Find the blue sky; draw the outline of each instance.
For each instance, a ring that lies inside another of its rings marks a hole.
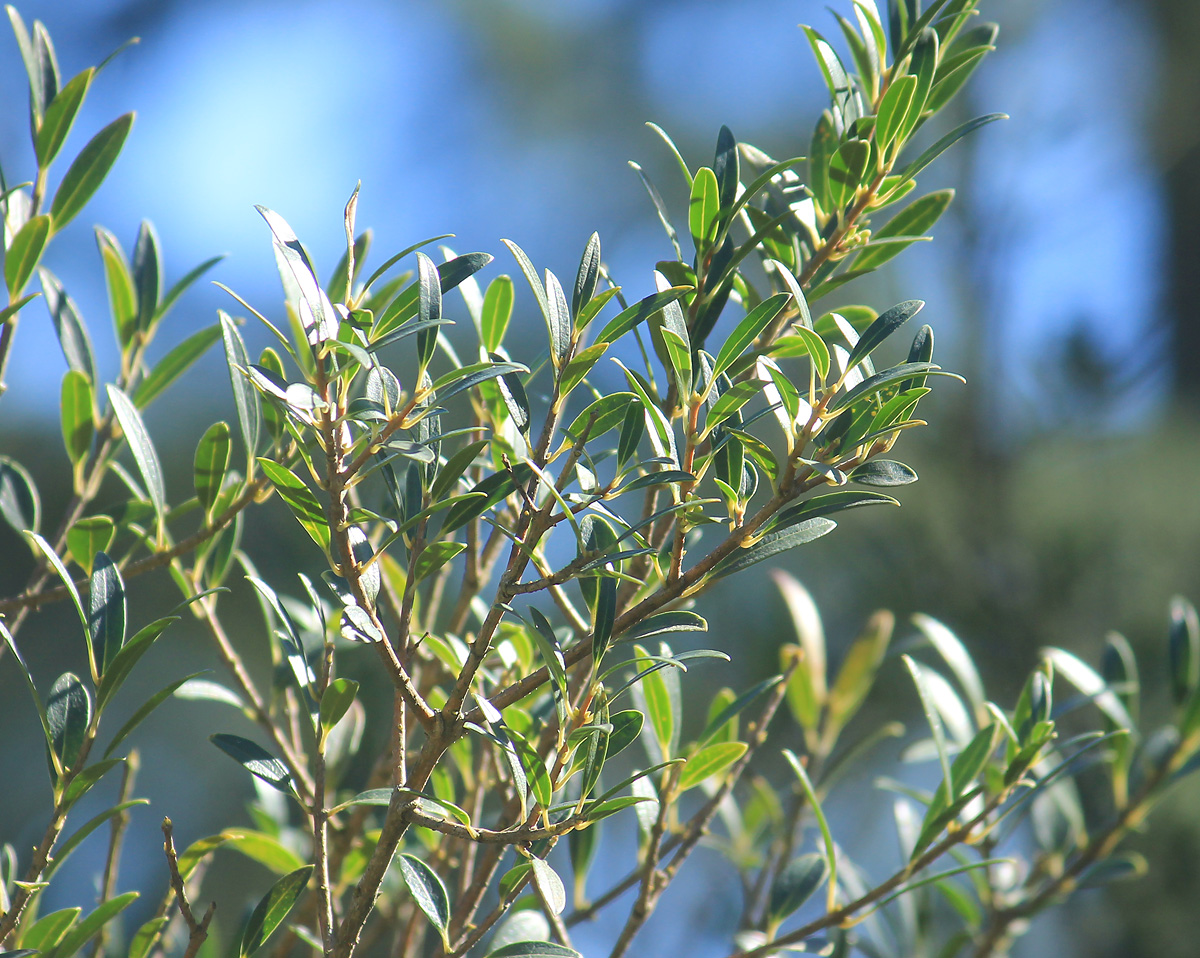
[[[99,77],[71,141],[76,150],[99,125],[128,108],[140,114],[124,154],[106,187],[49,257],[92,324],[102,363],[116,362],[105,328],[105,302],[89,223],[103,223],[131,246],[140,217],[153,219],[163,240],[170,279],[211,254],[230,254],[213,275],[270,313],[278,297],[270,245],[252,206],[260,202],[284,214],[327,271],[341,252],[341,206],[361,178],[360,223],[376,229],[375,261],[423,236],[454,231],[456,250],[485,249],[499,256],[490,274],[512,270],[498,239],[514,238],[541,264],[569,276],[588,233],[599,228],[614,275],[635,293],[651,288],[650,265],[669,251],[626,160],[634,157],[657,174],[667,198],[678,185],[642,120],[656,118],[704,163],[719,123],[779,154],[802,152],[822,93],[797,21],[832,28],[824,8],[813,2],[678,0],[645,6],[610,0],[571,4],[524,0],[478,8],[466,3],[250,0],[240,3],[181,3]],[[1145,30],[1124,6],[1059,0],[987,12],[1008,17],[1000,49],[980,72],[969,108],[1010,112],[1013,120],[980,133],[976,152],[947,157],[923,176],[928,189],[962,178],[959,201],[978,226],[978,259],[967,258],[948,220],[942,241],[909,251],[910,271],[885,274],[882,294],[909,297],[918,286],[946,346],[964,343],[973,311],[986,316],[989,377],[1005,382],[1005,410],[1018,423],[1054,425],[1054,411],[1045,407],[1057,335],[1082,322],[1106,353],[1124,354],[1148,336],[1160,290],[1161,204],[1138,116],[1150,90],[1153,49]],[[102,57],[116,41],[109,18],[122,4],[44,2],[21,5],[26,19],[43,18],[57,42],[64,74]],[[44,316],[35,307],[21,329],[7,402],[50,413],[58,390],[46,390],[41,364],[62,362]],[[211,320],[228,299],[206,288],[186,299],[162,348]],[[0,126],[0,156],[11,179],[29,163],[24,121],[8,115]],[[1162,386],[1143,391],[1112,420],[1129,425],[1153,410]],[[15,98],[23,81],[14,44],[8,40],[0,93]],[[625,116],[588,93],[605,85],[625,91],[639,114]],[[985,292],[985,303],[962,295],[964,275]]]

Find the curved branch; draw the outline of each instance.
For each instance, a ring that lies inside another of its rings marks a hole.
[[[173,560],[191,552],[224,529],[265,490],[270,491],[272,487],[264,476],[250,482],[240,496],[219,516],[210,523],[171,548],[151,555],[129,564],[121,570],[122,578],[126,580],[169,564]],[[0,615],[5,615],[24,609],[35,609],[67,598],[69,593],[64,584],[41,591],[24,593],[20,595],[0,600]],[[86,595],[90,587],[90,577],[80,577],[74,584],[80,595]]]

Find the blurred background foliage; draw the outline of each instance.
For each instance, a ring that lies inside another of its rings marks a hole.
[[[968,374],[970,384],[937,391],[930,430],[903,438],[905,457],[923,477],[886,521],[847,518],[840,533],[790,559],[821,607],[835,655],[875,607],[941,618],[970,645],[996,699],[1013,700],[1041,645],[1062,645],[1097,663],[1106,630],[1122,631],[1147,663],[1147,719],[1154,717],[1170,594],[1200,595],[1200,123],[1200,7],[1191,0],[999,0],[982,11],[1001,25],[1000,43],[945,121],[1000,109],[1013,117],[968,139],[925,174],[930,187],[955,186],[959,197],[926,243],[852,289],[873,305],[921,296],[945,365]],[[674,183],[671,159],[641,123],[658,121],[691,159],[708,157],[720,123],[777,157],[801,153],[825,95],[796,22],[825,23],[823,8],[810,0],[238,0],[41,0],[19,4],[24,17],[47,22],[66,73],[138,34],[143,42],[113,61],[85,104],[76,139],[129,108],[140,113],[121,160],[85,215],[131,244],[141,217],[155,222],[167,257],[168,282],[213,253],[231,254],[212,274],[261,308],[278,300],[276,270],[253,203],[283,212],[327,271],[340,253],[342,203],[361,178],[360,222],[374,225],[376,250],[396,250],[421,237],[453,230],[455,249],[498,251],[503,235],[564,276],[591,230],[600,230],[612,276],[635,296],[653,291],[648,263],[668,256],[669,245],[626,159],[637,159],[661,187]],[[1148,878],[1079,896],[1067,910],[1049,913],[1015,954],[1193,956],[1199,928],[1200,787],[1189,779],[1136,842],[1153,864]],[[160,881],[156,816],[171,815],[185,843],[243,814],[245,777],[201,740],[212,705],[178,701],[142,732],[141,791],[156,804],[130,831],[125,876],[131,888]],[[49,515],[69,492],[55,421],[63,360],[43,309],[34,303],[20,332],[3,405],[0,449],[33,472]],[[0,679],[0,777],[31,786],[0,791],[0,838],[26,847],[43,825],[30,819],[43,778],[35,720],[13,670]],[[702,610],[748,679],[770,668],[788,629],[783,602],[763,575],[706,596]],[[213,353],[149,417],[172,486],[186,482],[197,437],[213,416],[233,414],[223,362]],[[719,901],[735,890],[697,876],[667,897],[673,945],[702,956],[721,947],[706,932],[737,912]],[[80,223],[55,243],[47,260],[94,326],[106,311],[102,274],[91,234]],[[245,541],[267,580],[291,581],[300,530],[280,506],[259,511]],[[54,607],[32,618],[25,646],[36,675],[77,653],[68,610]],[[161,337],[164,352],[230,304],[210,286],[188,294]],[[176,677],[209,664],[199,636],[180,629],[152,653],[154,665]],[[0,154],[12,179],[28,164],[24,109],[0,114]],[[0,592],[21,589],[32,561],[22,541],[0,528]],[[139,625],[175,603],[165,575],[130,583]],[[24,78],[14,42],[0,41],[0,100],[22,103]],[[896,680],[896,698],[863,711],[863,726],[902,710],[917,719],[911,688]],[[857,796],[840,817],[864,844],[878,838]],[[245,645],[265,652],[260,619],[244,594]],[[103,850],[72,860],[80,895]],[[117,362],[116,348],[95,331],[102,376]],[[163,683],[146,666],[135,678],[146,694]],[[518,300],[530,333],[541,335],[527,302]],[[668,944],[652,926],[641,946]]]

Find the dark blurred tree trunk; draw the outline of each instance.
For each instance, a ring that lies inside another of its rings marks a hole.
[[[1168,271],[1167,322],[1170,334],[1167,361],[1172,369],[1174,398],[1183,406],[1200,406],[1200,54],[1200,5],[1194,0],[1156,0],[1143,6],[1142,0],[1132,0],[1134,6],[1148,11],[1155,21],[1161,46],[1158,119],[1168,222],[1168,248],[1165,266]]]

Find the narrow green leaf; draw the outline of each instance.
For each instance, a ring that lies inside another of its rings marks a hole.
[[[40,215],[32,217],[24,223],[13,238],[5,253],[4,260],[4,277],[12,300],[20,296],[38,264],[49,237],[51,224],[50,216]]]
[[[878,504],[899,505],[899,501],[890,496],[881,493],[851,490],[842,490],[809,498],[782,510],[768,528],[775,528],[775,523],[786,524],[818,516],[830,516],[849,509]]]
[[[925,26],[917,31],[917,38],[912,50],[909,69],[916,79],[912,104],[903,121],[899,133],[900,139],[907,139],[921,122],[927,98],[932,87],[939,60],[939,40],[937,32]]]
[[[1173,699],[1176,705],[1182,705],[1192,698],[1200,684],[1200,622],[1195,607],[1184,598],[1177,596],[1172,599],[1170,606],[1170,623],[1168,633],[1168,657],[1170,684]]]
[[[443,403],[459,393],[472,388],[488,380],[514,373],[528,373],[528,368],[521,364],[513,363],[496,363],[489,361],[469,365],[453,371],[439,378],[433,385],[438,403]]]
[[[665,677],[662,670],[646,673],[641,681],[640,687],[645,700],[646,710],[656,741],[665,761],[671,758],[671,744],[676,735],[676,719]],[[635,668],[640,671],[652,666],[653,662],[648,653],[641,645],[635,645],[634,649],[637,656],[633,663]]]
[[[578,268],[572,297],[571,314],[578,322],[581,308],[593,298],[598,280],[601,260],[599,233],[593,232],[588,240]]]
[[[46,28],[41,21],[35,20],[33,24],[33,46],[39,69],[42,75],[43,94],[47,107],[61,89],[61,76],[53,44]]]
[[[477,483],[467,495],[459,498],[448,510],[442,526],[442,533],[447,534],[476,518],[499,503],[515,490],[514,475],[521,484],[527,481],[533,471],[524,463],[515,463],[511,472],[507,471],[493,473]]]
[[[94,396],[91,383],[85,373],[72,369],[67,372],[62,382],[60,412],[64,445],[72,465],[79,466],[90,450],[94,433]]]
[[[327,734],[339,722],[353,703],[359,689],[359,683],[353,680],[345,678],[332,679],[321,698],[319,715],[321,725]]]
[[[31,129],[36,129],[42,121],[47,98],[44,74],[39,63],[38,56],[24,22],[15,8],[11,5],[6,5],[6,11],[9,17],[25,67],[30,88],[30,99]]]
[[[370,338],[372,350],[379,348],[387,341],[391,341],[390,334],[419,314],[419,283],[413,283],[400,292],[372,327]],[[462,255],[441,264],[437,269],[441,295],[446,294],[493,260],[491,254],[476,252]]]
[[[637,449],[645,432],[645,417],[643,404],[637,396],[633,396],[633,401],[625,406],[622,418],[617,450],[617,462],[618,468],[623,468],[637,453]]]
[[[137,306],[137,328],[144,332],[149,332],[157,314],[159,292],[163,285],[162,260],[158,237],[151,223],[144,220],[140,226],[133,259],[133,275]]]
[[[873,234],[872,239],[877,244],[862,250],[853,261],[853,270],[877,268],[900,253],[908,244],[881,244],[877,241],[901,237],[916,237],[928,231],[946,210],[954,198],[955,190],[947,189],[929,194],[916,200],[894,215],[885,226]]]
[[[976,861],[904,883],[896,891],[879,902],[877,907],[882,907],[900,897],[918,888],[933,884],[945,883],[947,878],[969,871],[1002,865],[1012,867],[1016,862],[1011,858],[999,858]],[[940,890],[944,889],[945,885],[939,885]]]
[[[42,727],[47,747],[52,749],[54,736],[47,720],[46,711],[31,674],[19,650],[11,633],[0,620],[0,636],[12,657],[16,661],[32,697],[38,717]]]
[[[918,81],[915,76],[905,75],[894,80],[881,100],[877,116],[875,131],[876,142],[885,157],[902,127],[912,105]]]
[[[553,346],[554,332],[551,319],[550,305],[546,290],[532,262],[521,248],[511,241],[502,239],[518,263],[533,293],[551,336],[551,341]]]
[[[809,181],[815,201],[826,214],[833,212],[828,171],[831,158],[838,145],[838,137],[834,128],[832,116],[829,110],[825,110],[818,119],[810,142],[809,173]]]
[[[860,336],[845,362],[845,369],[852,369],[864,359],[893,333],[924,307],[924,300],[909,300],[893,306],[877,317]]]
[[[223,421],[219,421],[208,427],[197,446],[194,463],[194,486],[200,503],[207,517],[211,517],[212,511],[222,489],[229,462],[231,442],[229,425]]]
[[[623,371],[630,386],[640,399],[646,422],[649,427],[650,439],[656,455],[668,460],[673,468],[678,468],[679,460],[672,424],[647,391],[647,387],[639,376],[626,367],[616,358],[612,359]]]
[[[108,821],[132,807],[151,804],[148,799],[134,799],[123,802],[100,813],[79,828],[67,839],[55,847],[53,859],[46,869],[46,878],[52,876],[55,870],[62,865],[76,847],[93,832]],[[28,943],[27,936],[23,943]],[[73,909],[77,913],[79,909]]]
[[[214,681],[197,678],[187,680],[174,691],[174,698],[192,701],[205,701],[228,705],[243,712],[248,708],[242,697],[226,686]]]
[[[237,851],[248,858],[261,864],[277,875],[283,876],[291,873],[303,867],[304,862],[296,853],[281,843],[278,838],[262,832],[248,829],[225,829],[220,836],[228,840],[226,846]]]
[[[871,156],[871,145],[862,139],[848,139],[839,146],[830,161],[829,169],[830,195],[834,211],[840,210],[853,201],[868,175]]]
[[[239,369],[249,369],[250,363],[244,342],[231,317],[223,311],[217,311],[222,329],[223,343],[241,433],[250,465],[253,464],[260,431],[261,413],[259,395],[247,378]]]
[[[76,306],[53,273],[43,267],[38,267],[38,273],[49,312],[64,356],[70,369],[83,373],[95,387],[98,380],[94,357],[89,335]]]
[[[848,408],[859,400],[873,395],[893,383],[918,375],[939,375],[962,379],[956,374],[945,371],[937,364],[920,362],[910,362],[895,366],[869,377],[848,390],[833,404],[826,416],[831,417]]]
[[[214,266],[224,259],[223,254],[208,259],[187,273],[162,296],[152,320],[151,325],[155,324],[166,315],[185,291]]]
[[[693,180],[689,204],[689,227],[697,253],[701,254],[711,243],[715,235],[720,208],[719,187],[714,171],[708,167],[701,167],[696,173]]]
[[[161,531],[166,511],[166,496],[162,469],[156,452],[136,407],[126,394],[111,383],[106,386],[110,402],[123,431],[157,514]]]
[[[146,958],[158,940],[161,933],[169,921],[171,916],[164,916],[152,918],[142,925],[130,940],[127,958]]]
[[[549,309],[548,322],[552,358],[556,367],[560,366],[570,350],[571,332],[571,320],[562,286],[556,276],[548,268],[545,272],[545,286]]]
[[[815,733],[827,698],[827,654],[823,625],[817,608],[810,594],[798,580],[782,570],[772,570],[772,577],[786,603],[798,645],[788,647],[791,654],[799,654],[803,657],[789,680],[786,699],[794,716],[804,729]]]
[[[78,758],[92,715],[92,703],[90,693],[75,673],[67,672],[60,676],[52,686],[46,701],[46,717],[52,737],[54,751],[64,768],[71,768]]]
[[[994,113],[975,118],[961,125],[940,139],[904,168],[894,189],[898,188],[914,177],[947,149],[961,138],[994,121],[1009,118],[1006,114]]]
[[[597,342],[613,343],[621,336],[665,307],[669,303],[677,301],[691,291],[694,287],[686,286],[677,286],[651,294],[625,309],[606,324],[596,338]]]
[[[714,157],[713,170],[718,186],[719,207],[723,211],[731,211],[737,196],[740,173],[737,141],[731,130],[723,124],[719,131]],[[726,216],[731,214],[726,212]]]
[[[451,947],[448,936],[450,916],[450,903],[448,893],[438,874],[423,861],[415,856],[407,853],[400,856],[399,864],[404,881],[418,906],[438,931],[445,949],[449,951]]]
[[[19,533],[30,531],[36,533],[40,526],[41,508],[39,495],[31,475],[21,464],[5,456],[0,456],[0,513],[13,530]]]
[[[490,353],[495,352],[501,345],[512,315],[514,299],[513,279],[506,275],[500,275],[490,282],[485,293],[481,315],[481,325],[482,339],[485,350]]]
[[[337,319],[320,284],[314,267],[297,235],[284,218],[271,209],[260,205],[255,207],[270,229],[280,274],[286,290],[291,284],[300,300],[296,305],[308,344],[312,346],[336,337]]]
[[[587,877],[595,858],[603,828],[597,823],[587,827],[573,829],[568,835],[568,842],[573,878],[573,904],[576,909],[586,907],[587,901],[586,887]],[[503,936],[507,926],[501,926],[491,941],[494,947],[520,940],[534,939],[549,940],[550,931],[548,922],[535,912],[526,911],[517,914],[534,915],[542,919],[544,927],[528,934],[523,926],[517,934]]]
[[[655,209],[660,222],[670,241],[678,260],[682,260],[682,251],[679,244],[677,231],[671,222],[665,203],[660,193],[639,164],[633,161],[628,161],[628,165],[637,174]],[[685,174],[690,189],[692,182],[692,177],[684,165]]]
[[[301,525],[315,542],[328,552],[330,539],[329,529],[324,510],[319,502],[303,481],[287,468],[267,458],[261,457],[257,460],[265,474]]]
[[[758,379],[750,379],[737,382],[720,394],[705,414],[705,425],[700,438],[705,438],[764,389],[765,381]]]
[[[138,892],[129,892],[103,902],[74,928],[63,940],[53,952],[53,958],[70,958],[77,952],[110,921],[118,915],[140,896]]]
[[[455,485],[490,440],[482,439],[472,442],[449,457],[444,465],[440,467],[430,489],[430,496],[435,501],[442,499],[454,489]]]
[[[700,784],[707,779],[723,771],[743,756],[749,746],[744,742],[722,742],[703,747],[687,760],[678,780],[678,792],[681,793]]]
[[[1047,648],[1042,650],[1043,657],[1053,663],[1055,673],[1065,679],[1080,692],[1089,698],[1117,727],[1125,729],[1135,729],[1135,724],[1120,699],[1097,672],[1076,656],[1062,649],[1056,648]]]
[[[884,459],[874,459],[862,464],[850,472],[848,477],[850,481],[868,485],[886,487],[904,485],[917,481],[918,477],[912,468],[902,463]]]
[[[863,631],[853,643],[847,653],[828,696],[828,725],[838,729],[843,728],[858,711],[874,683],[878,669],[882,662],[894,631],[894,615],[885,609],[873,614],[868,620]]]
[[[611,345],[602,341],[576,351],[562,369],[559,388],[559,395],[564,397],[570,394],[583,380]],[[527,426],[521,431],[527,431]]]
[[[765,300],[749,312],[738,324],[723,344],[718,352],[713,369],[714,378],[731,366],[760,334],[786,307],[791,298],[791,293],[778,293]]]
[[[418,315],[420,323],[436,323],[442,319],[442,299],[440,277],[436,267],[430,258],[422,252],[418,252]],[[432,358],[436,345],[438,332],[436,326],[427,326],[418,335],[418,369],[425,370]]]
[[[554,788],[544,761],[527,739],[513,729],[505,727],[502,734],[512,746],[511,752],[515,754],[524,773],[524,777],[530,793],[538,804],[547,809],[552,803]]]
[[[825,857],[816,853],[809,853],[800,856],[790,862],[779,873],[772,884],[768,907],[769,922],[775,926],[799,909],[826,880],[830,873]]]
[[[118,343],[124,352],[130,348],[137,329],[137,302],[132,271],[125,253],[116,236],[98,225],[95,229],[97,246],[102,258],[111,313]]]
[[[567,687],[564,658],[556,635],[551,624],[540,610],[530,606],[529,613],[534,627],[531,634],[538,647],[553,680],[565,696]]]
[[[125,762],[125,758],[118,758],[101,761],[86,767],[73,779],[63,794],[62,803],[64,808],[70,808],[90,790],[108,771]]]
[[[488,952],[485,958],[584,958],[581,954],[573,949],[550,941],[538,941],[523,941],[507,944],[495,950]]]
[[[283,763],[255,743],[235,735],[224,733],[218,733],[210,736],[210,741],[258,778],[285,794],[291,793],[292,789],[291,774]]]
[[[913,846],[912,857],[920,854],[937,836],[951,819],[963,809],[972,796],[978,792],[975,782],[987,765],[1003,735],[997,722],[980,730],[959,753],[951,766],[949,778],[943,780],[935,791],[927,809],[920,832]]]
[[[143,703],[116,733],[104,752],[106,760],[132,732],[155,710],[183,685],[204,673],[197,672],[172,682]],[[140,644],[136,635],[126,646],[123,652],[127,654],[134,648],[138,649],[136,657],[131,657],[132,660],[124,660],[120,657],[104,678],[104,683],[101,688],[101,709],[103,707],[105,691],[110,698],[114,694],[137,660],[152,643],[152,639]],[[154,639],[165,628],[165,624],[157,630]],[[114,672],[120,674],[119,680],[113,681]],[[161,620],[168,624],[176,618]]]
[[[31,293],[21,297],[14,302],[0,308],[0,325],[5,324],[20,313],[21,309],[34,299],[41,295],[37,293]]]
[[[943,725],[926,672],[926,668],[905,654],[903,660],[911,675],[918,692],[936,747],[943,774],[943,781],[950,787],[952,779]]]
[[[134,120],[135,113],[130,112],[118,118],[95,135],[73,161],[55,193],[50,213],[55,231],[59,231],[79,213],[104,180],[120,152]]]
[[[102,677],[125,644],[126,618],[126,600],[124,584],[117,566],[108,555],[101,551],[95,554],[91,576],[89,625],[90,639],[97,668]]]
[[[971,48],[951,57],[945,56],[939,66],[935,82],[926,103],[926,111],[931,115],[939,112],[957,94],[981,63],[984,56],[996,48],[990,44]]]
[[[221,834],[206,837],[193,842],[185,851],[178,856],[178,863],[180,874],[184,881],[187,881],[195,870],[207,856],[230,840],[230,834],[226,832]]]
[[[361,805],[383,807],[389,806],[394,792],[414,799],[414,807],[424,814],[444,818],[448,815],[469,828],[471,827],[470,816],[461,808],[448,801],[408,789],[398,787],[394,788],[372,789],[357,794],[354,798],[331,809],[331,813],[350,806]]]
[[[610,643],[617,610],[617,579],[611,576],[601,577],[597,596],[592,639],[592,651],[594,666],[598,668]]]
[[[182,375],[205,353],[223,337],[221,324],[215,324],[194,334],[175,347],[156,363],[135,391],[132,398],[139,409],[144,408]]]
[[[441,234],[420,241],[408,247],[391,257],[372,273],[364,285],[364,291],[367,291],[399,261],[416,250],[443,239],[453,238],[453,234]]]
[[[973,709],[977,723],[982,727],[987,718],[986,701],[983,685],[973,660],[962,643],[946,625],[931,617],[919,613],[912,616],[913,622],[946,663],[957,679]]]
[[[410,575],[415,582],[419,582],[433,574],[448,562],[465,550],[465,543],[450,541],[439,541],[430,544],[423,549],[410,571]]]
[[[812,48],[834,105],[840,106],[851,87],[848,74],[834,50],[820,33],[808,26],[801,25]]]
[[[269,937],[284,920],[304,891],[314,866],[306,865],[276,881],[270,890],[257,904],[243,933],[239,954],[244,957],[252,954],[264,945]]]
[[[54,912],[39,919],[23,931],[19,939],[21,945],[26,946],[20,951],[27,955],[34,955],[40,952],[52,952],[78,918],[82,911],[81,907],[73,907]],[[46,878],[57,863],[60,849],[56,849],[56,858],[46,869]],[[4,951],[0,955],[9,956],[15,953]]]
[[[566,891],[561,879],[552,867],[544,859],[533,857],[530,860],[532,868],[533,879],[546,903],[554,914],[561,914],[566,905]]]
[[[112,519],[105,515],[95,515],[81,518],[74,523],[67,535],[67,547],[71,557],[90,577],[93,570],[93,560],[96,555],[107,550],[113,539],[115,532],[115,525]]]
[[[795,773],[805,794],[806,799],[816,819],[822,835],[829,880],[827,906],[828,910],[832,911],[835,905],[837,885],[837,864],[836,847],[826,818],[813,785],[805,767],[790,750],[784,749],[783,754]]]
[[[85,612],[78,592],[73,580],[61,560],[47,541],[34,531],[27,529],[23,533],[43,555],[55,571],[67,589],[73,605],[76,610],[86,635],[88,631],[88,618]]]
[[[756,563],[817,539],[836,528],[836,521],[821,517],[815,517],[769,533],[747,548],[735,552],[717,564],[712,571],[713,578],[718,578],[734,574]]]

